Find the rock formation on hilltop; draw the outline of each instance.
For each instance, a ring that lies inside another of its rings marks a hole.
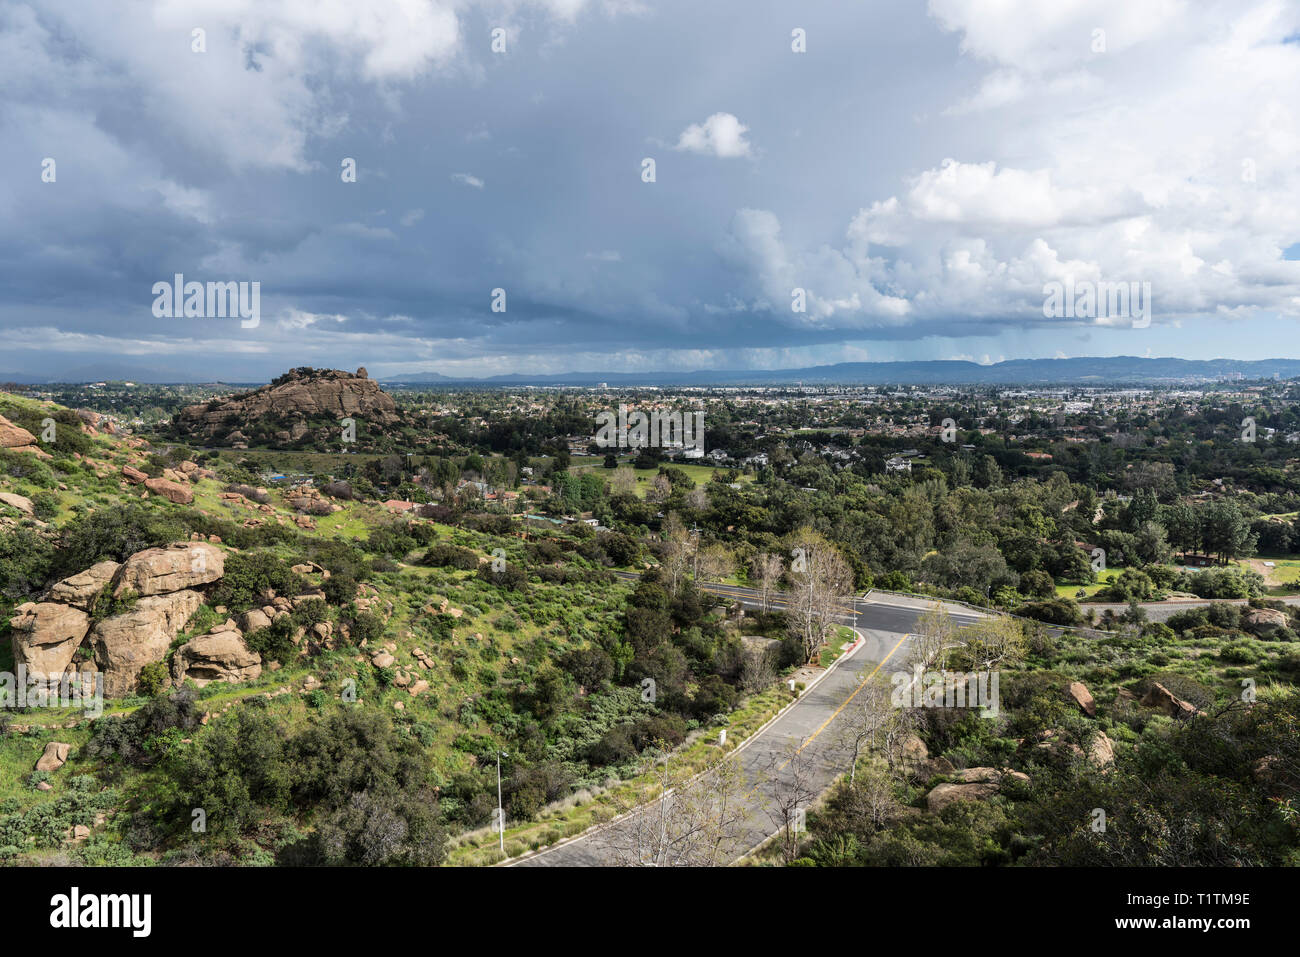
[[[302,366],[282,375],[269,384],[251,392],[185,407],[174,419],[174,428],[183,437],[212,444],[239,447],[252,443],[282,444],[296,442],[311,433],[319,433],[323,441],[339,441],[339,419],[350,417],[358,420],[358,429],[382,429],[400,422],[395,403],[362,368],[354,374],[336,370],[318,370]]]

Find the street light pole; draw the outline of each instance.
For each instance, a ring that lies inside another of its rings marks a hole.
[[[504,752],[498,750],[497,755],[497,773],[498,795],[497,823],[499,835],[499,844],[502,855],[504,858],[504,813],[502,803],[501,773],[500,762],[502,756]]]

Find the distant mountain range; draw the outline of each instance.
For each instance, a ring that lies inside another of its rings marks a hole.
[[[429,370],[378,379],[389,388],[564,386],[591,387],[604,383],[612,387],[663,386],[816,385],[1101,385],[1194,383],[1237,377],[1256,379],[1300,377],[1300,359],[1229,360],[1225,359],[1200,360],[1118,356],[1053,359],[1016,359],[985,365],[967,361],[947,360],[842,363],[793,369],[769,370],[704,370],[684,372],[577,372],[549,375],[509,374],[486,377],[453,377]],[[205,380],[163,369],[94,366],[70,370],[60,378],[13,372],[0,372],[0,382],[33,384],[123,380],[146,383],[198,383]]]
[[[413,373],[380,379],[387,386],[405,388],[420,386],[594,386],[604,383],[613,386],[786,385],[964,385],[1125,384],[1209,381],[1237,376],[1254,379],[1300,377],[1300,359],[1233,360],[1229,359],[1198,360],[1120,356],[1053,359],[1017,359],[986,365],[966,361],[946,360],[844,363],[784,370],[706,370],[687,372],[647,372],[641,373],[579,372],[550,375],[509,374],[482,378],[454,378],[435,373]]]

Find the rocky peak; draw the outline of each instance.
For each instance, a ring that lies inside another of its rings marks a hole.
[[[330,425],[345,417],[358,417],[368,425],[382,427],[396,424],[399,420],[395,403],[361,367],[355,374],[344,371],[299,367],[279,376],[268,385],[248,393],[188,406],[176,416],[175,425],[182,434],[229,445],[275,426],[271,436],[278,441],[295,441],[315,426]]]

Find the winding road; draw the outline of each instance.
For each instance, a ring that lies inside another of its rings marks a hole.
[[[765,841],[777,828],[768,812],[777,793],[788,786],[793,776],[789,756],[791,747],[797,748],[806,782],[821,792],[846,770],[846,756],[836,743],[842,713],[868,678],[881,671],[902,670],[908,638],[928,606],[925,602],[893,603],[907,599],[874,600],[855,599],[843,609],[840,619],[862,638],[780,715],[734,751],[747,781],[758,781],[742,798],[742,821],[725,855],[735,861]],[[660,805],[656,801],[611,824],[568,841],[511,862],[507,866],[606,866],[619,863],[632,830],[658,815]],[[752,590],[723,585],[701,585],[708,590],[732,597],[746,606],[756,607],[759,601]],[[948,605],[951,618],[958,626],[974,622],[980,615],[964,607]]]

